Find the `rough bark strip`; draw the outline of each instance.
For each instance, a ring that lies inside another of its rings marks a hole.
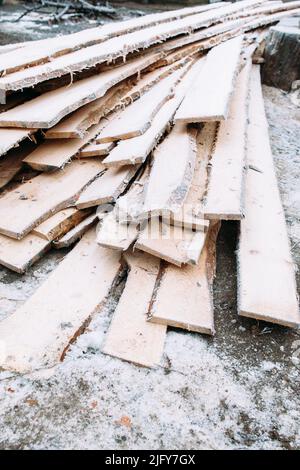
[[[96,213],[94,213],[86,218],[72,229],[63,236],[53,242],[53,246],[58,249],[65,248],[70,246],[78,240],[98,221],[98,217]]]
[[[68,208],[58,212],[45,221],[34,229],[33,229],[32,233],[48,241],[52,241],[62,236],[68,232],[75,226],[79,224],[83,219],[85,219],[90,212],[89,210],[84,210],[80,211],[72,207],[73,208]]]
[[[241,222],[241,227],[238,254],[238,303],[240,315],[293,327],[299,326],[300,318],[295,279],[295,268],[291,255],[285,219],[276,178],[273,159],[268,136],[268,126],[265,114],[261,87],[259,66],[253,66],[251,78],[251,89],[249,111],[248,142],[245,208],[245,217]]]
[[[146,315],[159,271],[159,260],[143,253],[125,254],[125,259],[127,262],[130,270],[125,287],[113,316],[105,341],[102,351],[106,354],[146,367],[153,367],[159,364],[162,355],[166,333],[166,326],[152,324],[146,321]]]

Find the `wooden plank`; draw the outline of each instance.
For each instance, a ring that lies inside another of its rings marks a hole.
[[[7,128],[9,129],[2,128],[4,129],[0,129],[0,157],[5,154],[11,149],[18,146],[20,142],[21,142],[27,138],[29,138],[33,132],[33,130],[29,129],[24,130],[22,129]]]
[[[230,100],[234,87],[240,59],[240,55],[242,47],[242,36],[239,36],[215,47],[209,52],[204,66],[199,75],[195,80],[177,112],[175,117],[175,121],[187,123],[209,121],[211,120],[216,121],[225,120],[228,115],[228,111]]]
[[[151,322],[162,324],[191,331],[213,335],[215,333],[214,322],[212,285],[215,272],[216,254],[216,240],[219,229],[220,223],[215,223],[211,227],[207,236],[204,248],[197,266],[191,266],[187,265],[180,268],[170,264],[165,264],[161,270],[159,284],[149,311],[147,316]]]
[[[5,350],[0,359],[0,368],[22,372],[29,372],[37,369],[54,366],[62,360],[69,346],[86,327],[90,321],[94,312],[101,307],[120,271],[120,256],[117,252],[99,247],[95,241],[95,230],[90,230],[69,254],[64,258],[56,269],[28,300],[14,313],[3,320],[0,325],[0,336],[5,345]]]
[[[127,192],[123,195],[118,198],[115,205],[116,216],[117,220],[121,223],[131,223],[140,222],[139,217],[142,210],[147,187],[150,173],[150,165],[148,164],[142,168],[138,173],[136,178]]]
[[[58,239],[53,241],[53,246],[58,249],[65,248],[70,246],[77,241],[98,221],[98,217],[96,213],[94,213],[86,218],[73,228],[66,233],[65,235]]]
[[[259,66],[253,66],[251,78],[247,157],[248,168],[246,176],[245,207],[245,216],[240,225],[240,237],[238,253],[238,302],[240,315],[293,327],[299,326],[300,319],[295,278],[295,267],[291,256],[285,218],[280,198],[268,134],[268,126],[265,114],[260,79]]]
[[[37,235],[30,233],[21,240],[16,240],[0,234],[0,264],[15,272],[22,274],[35,262],[42,257],[42,256],[50,247],[50,242],[42,239]]]
[[[112,142],[109,142],[101,144],[95,143],[91,143],[82,149],[81,149],[79,157],[83,158],[97,156],[104,156],[108,155],[110,151],[114,148],[114,143]]]
[[[35,146],[35,142],[27,141],[20,146],[16,148],[12,149],[6,154],[4,158],[0,158],[0,189],[4,187],[7,184],[17,175],[24,165],[23,164],[23,160],[25,156],[31,153]]]
[[[153,217],[151,220],[141,232],[134,247],[181,267],[184,264],[198,264],[201,253],[205,242],[206,234],[202,231],[194,232],[190,229],[172,226],[160,221]]]
[[[122,224],[117,221],[115,209],[107,215],[103,218],[101,226],[97,234],[97,243],[101,246],[116,250],[123,251],[127,250],[137,238],[138,234],[138,223]]]
[[[214,219],[221,219],[240,220],[243,216],[244,173],[246,150],[247,104],[249,78],[251,67],[250,61],[243,69],[238,78],[235,91],[231,105],[228,119],[220,124],[214,149],[210,163],[211,167],[210,176],[204,210],[205,218]]]
[[[153,154],[154,158],[146,194],[143,210],[139,217],[144,218],[148,218],[148,216],[170,216],[180,210],[187,195],[192,179],[195,165],[197,150],[196,142],[198,130],[194,128],[187,128],[186,124],[177,123],[173,129],[163,142],[157,147]]]
[[[171,222],[172,224],[193,229],[206,231],[208,229],[209,221],[204,219],[204,197],[207,190],[209,168],[208,167],[213,148],[215,141],[217,126],[213,121],[209,123],[205,123],[203,128],[198,132],[197,139],[197,153],[195,167],[190,187],[183,205],[177,212],[171,215]],[[166,219],[170,221],[170,216]]]
[[[13,55],[8,53],[1,57],[0,76],[4,72],[8,74],[26,67],[48,62],[54,58],[82,48],[101,43],[112,38],[147,27],[174,20],[212,9],[219,8],[227,2],[220,4],[205,5],[160,13],[156,13],[116,23],[110,23],[100,27],[87,29],[75,33],[39,41],[33,41],[26,43],[0,46],[0,55],[22,47],[22,49]]]
[[[176,87],[174,91],[174,97],[170,99],[167,103],[163,105],[154,118],[149,129],[143,134],[134,138],[122,141],[120,141],[107,158],[103,160],[103,164],[108,167],[117,167],[132,164],[143,163],[149,154],[155,147],[166,131],[173,118],[175,113],[189,86],[194,75],[197,74],[203,65],[204,61],[203,59],[198,59],[195,63],[182,79],[182,80]]]
[[[63,170],[50,174],[43,173],[21,185],[6,194],[0,198],[0,233],[14,238],[21,239],[35,227],[45,220],[51,215],[61,210],[74,204],[83,188],[99,174],[103,169],[101,163],[96,159],[90,159],[85,161],[74,161]]]
[[[63,236],[65,234],[84,219],[85,219],[90,212],[91,211],[85,210],[80,211],[75,208],[71,207],[58,212],[43,222],[34,229],[33,229],[32,233],[48,241],[52,241],[59,237]]]
[[[160,263],[156,258],[140,253],[124,255],[130,269],[124,290],[115,311],[107,334],[102,352],[139,365],[147,367],[152,367],[159,364],[162,355],[166,333],[166,326],[152,324],[146,321],[146,317],[145,313],[148,309],[156,283],[159,272]]]
[[[97,141],[102,143],[132,138],[145,133],[146,131],[151,125],[153,119],[159,110],[168,100],[174,96],[174,88],[187,70],[187,66],[186,66],[174,72],[154,86],[137,100],[131,104],[120,114],[118,118],[110,122],[100,133]]]
[[[300,1],[298,0],[296,1],[290,1],[286,3],[278,2],[271,2],[269,1],[265,3],[261,6],[256,6],[255,8],[251,9],[248,10],[241,13],[241,16],[244,17],[255,15],[261,15],[261,16],[270,14],[274,14],[283,11],[287,12],[289,10],[295,9],[300,7]]]
[[[41,171],[48,171],[57,170],[64,167],[72,158],[79,154],[80,150],[96,137],[101,130],[107,125],[108,121],[104,119],[99,122],[99,123],[92,126],[82,139],[59,139],[47,140],[40,145],[29,155],[23,160],[34,169]]]
[[[87,187],[81,194],[76,203],[76,207],[79,209],[95,206],[101,204],[114,202],[125,189],[138,170],[138,167],[132,166],[123,166],[125,167],[115,169],[113,168],[108,170],[99,178],[98,178]]]
[[[242,11],[246,8],[263,2],[260,0],[244,0],[236,4],[230,4],[218,9],[214,12],[209,11],[173,21],[168,23],[160,24],[115,38],[110,39],[102,43],[69,53],[63,56],[55,58],[48,63],[29,68],[12,73],[0,78],[0,90],[4,93],[9,90],[15,90],[35,85],[40,82],[68,74],[69,73],[79,72],[102,63],[109,62],[120,57],[124,58],[129,54],[135,52],[140,49],[143,50],[159,42],[165,41],[169,38],[182,34],[189,34],[193,31],[220,21],[236,12]]]
[[[152,64],[161,57],[161,53],[150,53],[132,60],[122,66],[113,68],[95,75],[78,81],[69,85],[47,92],[21,105],[0,114],[0,127],[50,128],[56,124],[65,116],[76,110],[82,106],[95,100],[103,96],[110,88],[129,77],[134,75]]]

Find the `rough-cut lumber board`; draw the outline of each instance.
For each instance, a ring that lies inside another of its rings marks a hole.
[[[208,189],[204,208],[205,218],[214,219],[221,219],[240,220],[243,216],[244,176],[244,172],[246,153],[247,106],[248,102],[248,92],[249,78],[251,67],[251,63],[249,62],[240,73],[236,84],[236,88],[232,100],[228,119],[220,124],[217,134],[216,141],[210,162],[211,168]]]
[[[140,218],[147,218],[151,216],[171,215],[177,212],[182,206],[187,195],[192,180],[197,152],[197,148],[196,141],[198,130],[194,128],[189,128],[183,123],[177,123],[163,142],[158,146],[154,152],[154,162],[151,171],[142,213]]]
[[[52,241],[59,237],[63,236],[65,234],[75,226],[79,224],[82,220],[86,218],[90,211],[86,210],[80,211],[73,207],[70,207],[58,212],[45,221],[34,229],[33,229],[32,233],[46,240]]]
[[[0,78],[0,90],[4,96],[7,90],[15,90],[35,85],[40,82],[68,74],[80,71],[121,57],[125,58],[128,54],[166,40],[169,38],[182,34],[188,34],[204,26],[208,26],[226,18],[236,12],[242,11],[246,8],[262,2],[259,0],[246,0],[220,8],[215,12],[206,12],[194,15],[167,23],[151,27],[108,40],[102,43],[79,50],[60,57],[54,58],[51,62],[15,72]]]
[[[153,217],[141,232],[134,247],[158,257],[178,266],[185,264],[197,265],[205,242],[206,235],[203,231],[193,232],[192,230],[175,226],[171,226],[154,218]]]
[[[161,272],[157,290],[154,296],[154,300],[148,313],[150,322],[152,322],[212,335],[215,333],[212,291],[212,284],[215,271],[216,240],[220,223],[215,223],[210,228],[199,262],[198,266],[185,266],[180,268],[170,264],[165,264]]]
[[[159,272],[160,262],[155,258],[143,253],[125,254],[126,260],[130,269],[124,290],[115,311],[107,334],[102,352],[121,359],[132,362],[141,366],[152,367],[159,364],[162,355],[166,333],[166,326],[162,325],[152,324],[146,321],[146,313],[148,309]]]
[[[128,86],[127,84],[122,83],[107,91],[104,96],[83,106],[51,128],[45,134],[45,139],[83,138],[86,130],[94,124],[96,124],[120,103],[120,100]]]
[[[48,128],[52,127],[64,117],[84,105],[102,97],[111,87],[146,68],[160,58],[163,54],[159,53],[154,54],[150,52],[129,62],[122,66],[113,68],[95,75],[78,81],[70,85],[53,90],[43,94],[38,97],[12,109],[4,113],[0,114],[0,127]]]
[[[185,94],[190,84],[192,79],[200,70],[204,63],[204,59],[199,59],[191,68],[182,79],[182,80],[176,87],[174,91],[175,96],[168,101],[158,112],[154,118],[149,129],[143,134],[134,138],[122,141],[120,141],[107,158],[103,160],[103,164],[108,167],[117,167],[129,164],[135,164],[144,162],[147,157],[159,141],[171,122],[177,109]]]
[[[72,229],[59,239],[54,241],[53,244],[55,248],[59,249],[68,247],[74,243],[84,235],[86,231],[98,221],[98,217],[96,213],[94,213],[86,218]]]
[[[68,165],[64,170],[49,174],[44,173],[34,178],[19,186],[14,190],[7,193],[0,198],[0,233],[15,238],[19,239],[23,237],[51,215],[75,203],[80,193],[86,185],[94,179],[97,175],[103,171],[103,167],[97,159],[90,159],[83,161],[75,161]]]
[[[103,218],[101,226],[97,234],[97,243],[102,246],[112,249],[123,251],[127,250],[130,246],[137,238],[138,234],[138,230],[137,223],[124,224],[120,224],[117,220],[115,210],[113,210],[107,215]]]
[[[56,170],[64,167],[69,160],[80,152],[81,148],[83,147],[96,137],[99,132],[107,125],[107,120],[103,119],[99,123],[92,126],[82,139],[59,139],[47,140],[40,145],[29,155],[23,160],[34,169],[41,171],[47,171]]]
[[[216,135],[217,124],[213,122],[206,123],[197,136],[197,154],[194,173],[190,187],[184,203],[181,209],[177,213],[172,214],[171,221],[174,225],[200,230],[206,231],[208,227],[208,221],[204,219],[203,200],[207,189],[208,177],[208,165],[211,156]]]
[[[11,149],[14,147],[18,146],[19,143],[30,136],[33,132],[33,130],[29,129],[24,130],[22,129],[17,129],[9,128],[7,129],[3,128],[5,129],[0,129],[0,157],[5,154]]]
[[[120,253],[99,247],[95,241],[95,230],[90,230],[70,253],[64,259],[32,296],[14,313],[0,323],[0,336],[5,345],[5,350],[0,359],[0,367],[19,372],[28,372],[41,368],[53,366],[62,360],[70,344],[84,330],[96,309],[102,305],[120,271]]]
[[[11,270],[21,274],[25,272],[27,268],[31,266],[35,262],[50,248],[50,242],[42,239],[36,235],[30,233],[21,240],[16,240],[0,234],[0,264]]]
[[[268,135],[268,126],[265,114],[260,79],[259,67],[254,65],[251,77],[251,89],[249,109],[248,142],[247,160],[248,168],[246,177],[245,206],[245,217],[241,222],[240,238],[238,253],[238,303],[240,315],[293,327],[300,325],[300,318],[295,280],[295,267],[291,256],[285,218],[281,202]]]
[[[139,215],[142,210],[150,173],[150,165],[147,164],[145,167],[142,167],[137,177],[127,192],[123,195],[118,198],[116,202],[115,208],[116,216],[117,220],[121,223],[133,223],[139,222]]]
[[[81,158],[97,156],[104,156],[108,155],[111,150],[112,150],[114,146],[114,142],[108,142],[100,144],[96,143],[91,143],[85,147],[80,151],[80,156]]]
[[[53,57],[63,55],[81,48],[101,43],[115,36],[118,36],[147,27],[174,20],[223,6],[224,2],[221,4],[203,5],[195,7],[182,9],[169,12],[159,13],[153,14],[116,23],[112,23],[99,27],[88,29],[75,33],[57,37],[56,38],[19,44],[16,44],[0,47],[0,54],[22,47],[22,49],[14,54],[6,54],[1,57],[0,75],[4,72],[7,74],[24,68],[30,65],[31,66],[51,61]]]
[[[13,179],[22,168],[23,166],[23,160],[25,156],[31,153],[35,146],[35,142],[27,141],[17,148],[13,148],[4,156],[6,157],[0,158],[0,189],[2,188]]]
[[[227,118],[230,100],[233,90],[238,69],[242,44],[242,36],[239,36],[215,47],[209,52],[204,66],[199,75],[195,80],[177,112],[175,118],[176,121],[188,123],[206,121],[212,120],[217,121],[223,120]]]
[[[106,203],[113,203],[124,190],[136,173],[139,168],[135,166],[123,166],[125,167],[114,169],[115,168],[109,169],[101,176],[89,185],[81,194],[76,203],[76,207],[79,209],[90,207]]]
[[[291,1],[283,3],[284,2],[271,2],[269,1],[265,3],[261,6],[258,6],[252,9],[247,10],[241,13],[240,16],[244,17],[248,16],[257,15],[263,16],[261,15],[266,15],[283,11],[286,12],[289,10],[295,9],[300,7],[300,1],[298,0],[296,1]]]
[[[119,115],[118,119],[113,120],[101,131],[97,141],[102,142],[107,142],[132,138],[145,133],[145,132],[151,125],[153,119],[163,104],[165,103],[174,96],[174,88],[183,75],[187,71],[187,67],[183,67],[162,80],[129,106]]]

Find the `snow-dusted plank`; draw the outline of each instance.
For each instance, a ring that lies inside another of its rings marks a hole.
[[[81,238],[98,220],[98,215],[95,213],[87,217],[63,236],[58,239],[53,241],[53,246],[58,249],[69,247],[71,245]]]
[[[180,267],[185,264],[197,265],[205,242],[206,233],[202,231],[194,232],[189,229],[169,225],[163,222],[159,222],[158,219],[153,218],[140,233],[134,247],[167,261]]]
[[[111,69],[78,81],[70,85],[59,88],[45,93],[21,105],[0,114],[0,126],[5,127],[46,128],[52,127],[56,124],[65,116],[76,110],[82,106],[95,100],[101,97],[112,87],[127,78],[134,75],[142,70],[152,64],[161,57],[161,53],[151,53],[151,52],[129,62],[122,66]]]
[[[97,234],[97,243],[102,246],[112,249],[123,251],[127,250],[133,242],[137,239],[138,233],[138,223],[122,224],[117,221],[115,209],[108,214],[104,217],[102,221],[101,226]]]
[[[32,233],[48,241],[52,241],[59,237],[63,236],[65,234],[75,226],[79,224],[82,220],[86,218],[90,211],[84,210],[80,211],[73,207],[71,207],[60,211],[55,214],[49,218],[33,229]]]
[[[205,217],[211,219],[227,219],[238,220],[243,217],[244,175],[246,152],[247,107],[248,103],[249,77],[252,63],[248,62],[239,75],[230,108],[228,119],[220,123],[212,156],[210,163],[211,167],[208,189],[204,209]]]
[[[49,174],[44,173],[35,177],[21,185],[12,191],[8,192],[0,198],[0,233],[18,239],[22,238],[34,228],[54,213],[69,206],[74,204],[83,188],[99,174],[103,171],[103,167],[97,159],[89,159],[85,161],[75,161],[68,165],[62,170]]]
[[[11,149],[14,147],[18,146],[20,142],[29,137],[30,137],[33,132],[33,130],[29,129],[23,130],[25,129],[4,128],[0,130],[0,157],[5,154]]]
[[[0,368],[11,370],[19,372],[29,372],[41,368],[53,366],[62,360],[70,344],[86,327],[96,309],[102,305],[120,271],[120,256],[117,252],[99,247],[95,240],[95,232],[92,228],[76,246],[61,262],[48,278],[28,300],[14,313],[0,323],[0,336],[5,345],[4,353],[0,356]]]
[[[174,88],[183,75],[186,71],[186,66],[185,66],[163,79],[130,105],[120,114],[118,118],[112,121],[101,131],[97,140],[99,142],[107,142],[119,140],[129,139],[145,133],[146,131],[151,125],[153,119],[161,107],[165,103],[174,96]]]
[[[212,152],[215,140],[217,125],[213,122],[205,123],[203,128],[198,132],[196,144],[197,146],[197,153],[194,171],[190,187],[183,205],[178,211],[172,214],[171,221],[174,225],[182,226],[193,229],[206,231],[209,224],[208,220],[204,220],[204,207],[203,200],[207,189],[208,179],[208,166]]]
[[[114,142],[108,142],[100,144],[96,143],[91,143],[83,148],[80,152],[80,157],[83,158],[97,156],[104,156],[108,155],[111,150],[112,150],[114,146]]]
[[[155,44],[165,41],[169,38],[177,36],[181,34],[188,34],[195,30],[216,23],[237,12],[242,11],[249,6],[261,3],[261,0],[245,0],[234,4],[230,4],[218,9],[214,12],[206,12],[194,15],[167,23],[157,25],[118,37],[110,39],[100,44],[98,44],[55,58],[48,63],[29,68],[15,72],[0,78],[0,89],[3,95],[7,90],[15,90],[35,85],[40,82],[71,73],[78,72],[102,63],[108,62],[121,57],[125,57],[130,53],[135,52],[140,49],[143,50]]]
[[[215,47],[209,52],[204,66],[199,75],[192,84],[190,89],[178,110],[175,116],[176,121],[188,123],[208,121],[212,120],[215,121],[225,120],[227,117],[230,100],[234,87],[239,64],[243,37],[239,36],[223,43]]]
[[[241,222],[240,236],[238,252],[238,307],[240,315],[293,327],[299,326],[300,318],[295,279],[295,268],[291,255],[284,213],[280,198],[268,134],[268,126],[265,114],[261,87],[259,66],[253,66],[251,77],[248,135],[247,166],[245,196],[245,217]]]
[[[102,175],[93,182],[83,191],[76,203],[76,207],[79,209],[95,206],[101,204],[114,202],[125,189],[138,170],[138,167],[132,166],[125,167],[114,169],[115,168],[109,169]]]
[[[107,121],[103,118],[99,123],[92,126],[82,139],[78,138],[72,139],[60,139],[46,140],[40,145],[29,155],[23,161],[34,169],[40,171],[48,171],[57,170],[64,167],[69,161],[79,153],[81,149],[97,136],[100,131],[107,125]]]
[[[166,326],[162,325],[152,324],[146,321],[146,316],[152,297],[159,271],[160,263],[158,259],[142,253],[135,252],[134,254],[126,254],[125,258],[130,269],[124,290],[114,313],[105,341],[102,351],[106,354],[147,367],[152,367],[159,364],[162,355],[166,333]]]
[[[182,123],[177,123],[170,133],[154,152],[154,160],[149,180],[145,201],[141,215],[142,219],[151,216],[171,215],[177,212],[182,206],[187,195],[192,180],[197,152],[197,147],[196,142],[198,130],[194,128],[188,128],[186,124]]]
[[[191,266],[187,265],[180,268],[171,264],[165,265],[161,274],[159,285],[149,312],[149,320],[152,322],[212,335],[214,334],[214,319],[212,289],[212,285],[215,269],[216,240],[219,228],[219,222],[211,226],[207,236],[205,244],[197,266]]]
[[[147,27],[174,20],[199,13],[208,10],[219,8],[225,3],[220,4],[203,5],[167,12],[152,14],[116,23],[110,23],[100,27],[92,28],[70,34],[38,41],[33,41],[24,43],[0,46],[0,54],[6,54],[1,57],[0,75],[4,72],[8,74],[26,67],[48,62],[54,58],[82,48],[101,43],[113,37],[132,32]],[[23,49],[13,54],[6,53],[21,47]]]
[[[131,139],[120,141],[107,158],[103,160],[103,164],[108,167],[113,166],[117,167],[129,164],[135,164],[144,162],[149,154],[154,148],[164,134],[172,120],[176,111],[182,100],[194,75],[199,72],[204,63],[204,59],[199,59],[191,68],[176,87],[174,91],[174,97],[164,104],[153,119],[150,128],[143,134]]]
[[[51,242],[41,238],[34,234],[30,233],[21,240],[16,240],[0,234],[0,264],[15,272],[22,274],[35,262],[42,257],[42,256],[50,247]]]

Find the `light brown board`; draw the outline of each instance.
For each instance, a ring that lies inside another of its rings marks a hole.
[[[33,229],[32,233],[46,240],[52,241],[59,237],[63,236],[65,234],[75,226],[79,224],[82,220],[86,218],[90,211],[86,210],[80,211],[73,207],[71,207],[58,212],[43,222],[34,229]]]
[[[88,232],[71,252],[64,259],[37,291],[14,313],[0,323],[0,336],[5,345],[5,353],[0,356],[0,367],[19,372],[29,372],[41,368],[54,366],[61,360],[70,344],[86,326],[95,310],[102,305],[110,289],[120,270],[119,253],[99,247],[95,241],[95,232],[93,229]]]
[[[100,229],[98,230],[97,237],[97,243],[101,246],[122,251],[127,250],[130,246],[136,239],[138,235],[138,229],[136,223],[126,224],[120,224],[117,220],[115,211],[113,209],[107,216],[103,218]]]
[[[246,179],[245,217],[241,222],[240,237],[238,253],[238,302],[240,315],[293,327],[300,325],[300,318],[295,279],[295,267],[291,256],[284,214],[280,198],[268,134],[268,128],[264,108],[261,88],[259,67],[254,65],[251,77],[251,90],[249,110],[248,143],[247,161],[248,167]]]
[[[53,242],[53,246],[58,249],[69,247],[84,235],[86,231],[98,221],[98,218],[96,212],[86,218],[60,238]]]
[[[80,152],[80,156],[81,158],[85,158],[95,156],[104,156],[108,155],[111,150],[112,150],[114,146],[114,142],[110,142],[101,144],[93,143],[92,143],[84,147]]]
[[[113,316],[109,330],[105,339],[105,343],[102,351],[107,354],[142,366],[151,367],[159,364],[162,355],[166,333],[166,326],[152,324],[146,321],[146,315],[152,296],[159,270],[159,260],[143,253],[125,254],[125,256],[130,270],[125,287]]]
[[[24,130],[20,129],[8,129],[2,128],[4,129],[0,129],[0,157],[6,153],[11,149],[14,147],[18,146],[19,143],[30,136],[31,135],[33,131],[29,129]]]
[[[45,173],[38,176],[19,186],[14,190],[7,193],[0,199],[0,233],[15,238],[22,238],[34,228],[54,213],[75,203],[82,189],[102,171],[102,164],[97,160],[89,159],[85,161],[74,161],[63,170],[50,174]]]
[[[217,135],[213,153],[210,163],[211,165],[210,176],[207,195],[204,210],[206,218],[215,219],[230,219],[234,220],[243,218],[244,173],[246,150],[247,105],[249,77],[251,66],[249,61],[240,74],[238,78],[234,94],[231,105],[228,119],[220,124]]]

